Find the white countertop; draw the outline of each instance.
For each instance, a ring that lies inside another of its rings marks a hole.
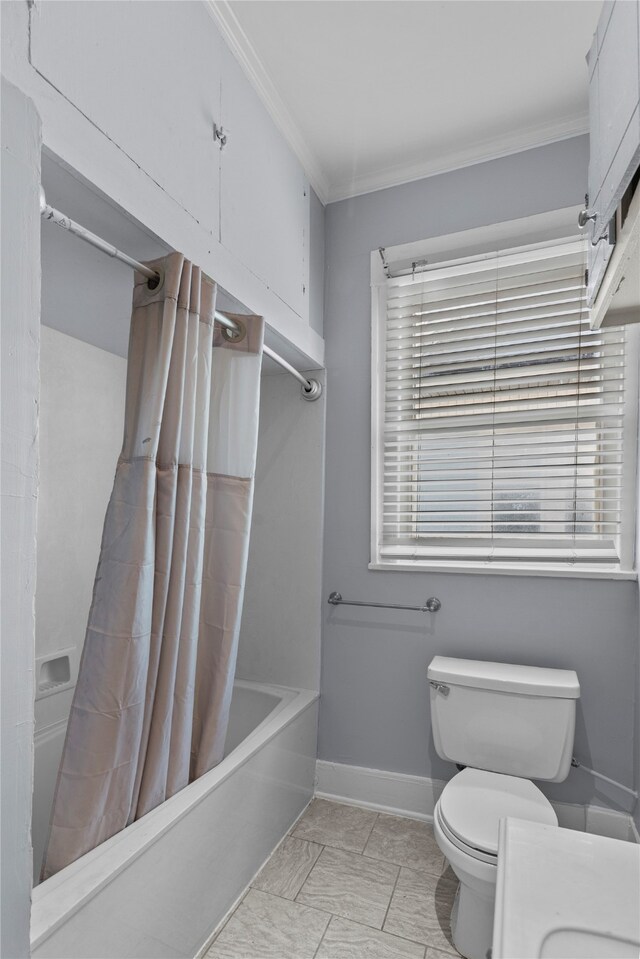
[[[599,959],[640,957],[640,845],[557,827],[508,818],[500,822],[497,884],[492,955],[494,959]]]

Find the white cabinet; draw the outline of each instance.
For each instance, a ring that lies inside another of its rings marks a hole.
[[[615,0],[604,4],[592,46],[588,55],[589,79],[590,155],[588,186],[588,206],[595,219],[590,222],[589,299],[593,303],[602,281],[612,249],[613,236],[607,236],[608,226],[640,163],[640,0]]]
[[[217,228],[219,214],[218,179],[219,154],[212,136],[212,123],[219,107],[220,67],[223,44],[213,27],[204,5],[166,0],[163,4],[107,2],[78,3],[62,0],[33,6],[30,37],[31,62],[37,71],[127,156],[209,232]],[[42,125],[46,143],[48,133],[46,123]]]
[[[57,119],[62,110],[47,112],[52,101],[62,99],[99,134],[97,151],[88,160],[82,141],[74,149],[83,161],[80,172],[103,162],[101,155],[117,151],[122,167],[121,181],[127,186],[142,174],[148,195],[160,194],[169,211],[158,234],[171,245],[177,236],[179,248],[208,266],[233,296],[265,314],[289,339],[300,336],[300,348],[309,353],[310,189],[305,173],[218,31],[204,3],[179,0],[151,3],[103,0],[87,3],[59,0],[55,3],[37,3],[30,8],[30,63],[44,92],[43,132],[46,144],[51,129],[50,114]],[[228,136],[224,147],[214,138],[213,125],[222,126]],[[321,345],[315,333],[312,354]]]
[[[221,173],[220,188],[220,243],[266,284],[306,322],[308,316],[309,262],[310,190],[304,171],[271,120],[254,90],[231,54],[225,51],[222,65],[221,118],[226,141],[220,152]]]

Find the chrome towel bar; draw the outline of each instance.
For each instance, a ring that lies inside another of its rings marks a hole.
[[[344,600],[339,592],[334,591],[329,594],[328,603],[334,606],[343,605],[397,609],[412,610],[423,612],[430,612],[434,613],[440,610],[442,605],[440,600],[436,597],[432,597],[426,600],[423,605],[415,606],[395,604],[353,601]]]

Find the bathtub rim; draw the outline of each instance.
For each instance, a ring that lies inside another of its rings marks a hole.
[[[31,950],[41,944],[173,827],[187,811],[197,806],[217,787],[248,761],[265,745],[319,700],[320,692],[241,680],[235,680],[238,687],[279,695],[280,701],[258,726],[227,756],[214,768],[135,822],[42,883],[32,888],[31,927]]]

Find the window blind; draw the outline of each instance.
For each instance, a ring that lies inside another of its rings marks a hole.
[[[496,253],[388,279],[384,347],[383,433],[380,451],[378,543],[382,562],[424,559],[497,561],[511,563],[618,563],[622,497],[625,378],[625,336],[623,327],[590,331],[584,279],[585,249],[581,240]]]

